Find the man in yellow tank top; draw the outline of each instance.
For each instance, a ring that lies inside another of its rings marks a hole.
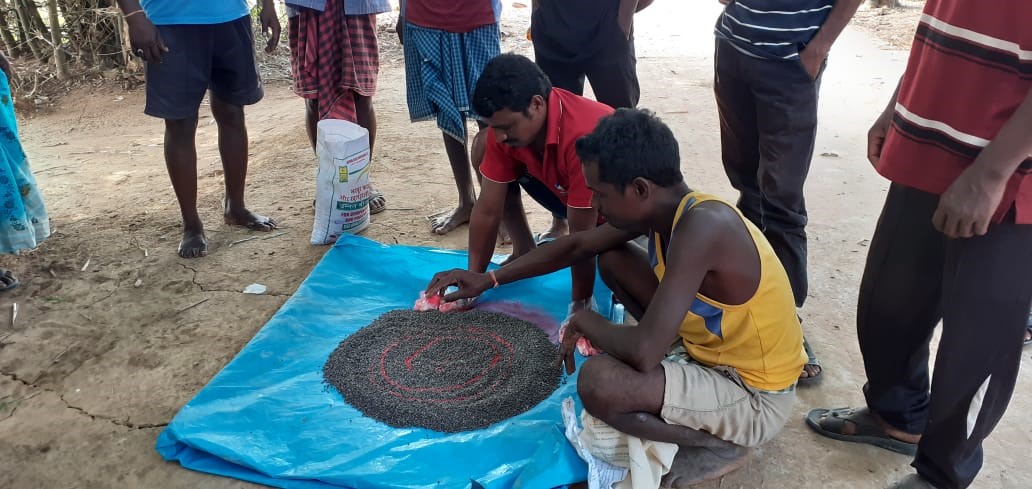
[[[664,486],[681,487],[720,476],[743,465],[750,450],[777,435],[793,410],[796,378],[806,360],[792,290],[786,273],[764,236],[730,204],[690,189],[682,178],[677,142],[669,128],[648,111],[622,109],[600,121],[595,131],[576,142],[594,207],[608,220],[603,226],[564,237],[530,252],[505,267],[485,274],[456,270],[436,274],[426,292],[439,295],[453,284],[460,290],[444,297],[447,301],[478,296],[488,288],[552,272],[597,255],[601,277],[639,323],[634,327],[613,324],[590,309],[571,315],[559,354],[569,373],[574,371],[573,347],[581,335],[607,354],[592,357],[581,366],[577,388],[586,411],[622,432],[645,439],[678,444],[680,448],[670,473],[664,477]],[[651,239],[648,253],[630,241],[643,234]],[[671,354],[671,344],[686,354]]]

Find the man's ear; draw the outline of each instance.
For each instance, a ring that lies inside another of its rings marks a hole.
[[[651,182],[641,177],[636,177],[630,184],[635,196],[642,200],[645,200],[649,198],[652,189]]]
[[[547,105],[547,101],[540,95],[533,95],[531,100],[530,107],[535,111],[539,112],[545,109]]]

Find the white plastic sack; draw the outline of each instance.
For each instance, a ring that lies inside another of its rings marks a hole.
[[[319,122],[317,128],[317,151],[319,162],[316,185],[315,217],[310,243],[317,245],[334,243],[341,234],[356,234],[364,230],[369,224],[369,199],[371,191],[369,183],[369,138],[367,130],[356,124],[344,120],[326,119]]]

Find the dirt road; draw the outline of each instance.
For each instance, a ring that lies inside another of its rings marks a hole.
[[[22,122],[22,136],[44,192],[56,232],[39,250],[24,256],[0,258],[23,279],[23,288],[0,296],[0,488],[213,488],[252,487],[246,483],[194,473],[160,460],[152,445],[163,425],[253,336],[301,282],[326,248],[309,246],[315,159],[304,137],[302,104],[284,84],[270,84],[266,99],[246,112],[253,146],[247,198],[254,209],[278,218],[285,228],[274,234],[257,234],[220,224],[221,177],[213,122],[203,108],[198,140],[200,185],[199,204],[212,243],[210,257],[189,261],[176,257],[181,218],[162,162],[162,123],[142,115],[143,93],[79,92],[64,98],[57,111]],[[902,71],[906,53],[886,50],[861,31],[849,30],[834,50],[824,81],[817,153],[807,190],[811,215],[811,296],[804,312],[804,326],[828,371],[823,387],[802,392],[796,419],[744,469],[706,487],[877,488],[907,472],[909,459],[871,448],[820,440],[803,425],[802,416],[809,407],[859,404],[864,377],[854,331],[855,300],[863,261],[886,186],[865,161],[864,134]],[[720,165],[716,113],[712,93],[712,23],[718,12],[717,2],[658,2],[639,16],[636,29],[643,91],[641,106],[656,110],[673,127],[681,143],[684,171],[690,185],[734,199]],[[442,238],[429,234],[425,216],[454,204],[455,194],[439,133],[432,123],[409,124],[404,103],[404,76],[399,51],[387,49],[375,105],[380,119],[373,180],[390,199],[389,210],[376,217],[366,236],[385,242],[462,248],[466,230]],[[1032,442],[1032,429],[1020,416],[1032,408],[1032,372],[1022,371],[1009,413],[986,444],[985,467],[975,488],[1032,488],[1028,457]],[[529,54],[530,44],[522,40],[526,11],[506,14],[507,46]],[[240,292],[251,282],[269,286],[266,296],[245,295]],[[546,224],[547,214],[535,208],[532,223],[539,230]],[[11,304],[18,303],[18,319],[11,325]]]

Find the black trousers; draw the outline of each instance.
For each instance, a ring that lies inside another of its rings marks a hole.
[[[967,239],[949,239],[934,229],[931,220],[940,197],[893,183],[889,192],[869,250],[860,290],[857,318],[858,335],[868,381],[864,388],[868,407],[897,429],[923,434],[913,465],[919,474],[940,489],[966,488],[982,466],[982,440],[990,434],[1005,411],[1011,397],[1020,363],[1022,342],[1032,295],[1032,225],[1013,224],[1013,211],[1002,223],[992,225],[986,235]],[[932,378],[929,383],[929,342],[940,319],[943,327]]]
[[[745,216],[762,230],[787,271],[793,290],[797,307],[801,307],[807,295],[807,246],[805,229],[807,218],[803,188],[811,162],[816,134],[818,96],[820,77],[812,79],[799,61],[761,59],[740,52],[726,40],[718,39],[716,46],[714,87],[720,120],[723,165],[733,187],[740,192],[738,206]]]
[[[640,87],[636,69],[636,58],[633,38],[627,39],[617,23],[619,0],[543,0],[532,18],[532,35],[536,62],[548,77],[553,85],[583,96],[585,77],[589,82],[598,101],[615,108],[631,108],[636,106],[640,97]]]
[[[600,102],[615,108],[632,108],[638,105],[640,97],[640,87],[636,71],[636,62],[633,38],[620,49],[611,53],[601,52],[597,58],[578,64],[573,64],[553,60],[544,55],[536,54],[536,61],[555,87],[561,88],[578,95],[583,95],[585,78],[589,81],[596,99]],[[541,52],[535,48],[536,53]]]

